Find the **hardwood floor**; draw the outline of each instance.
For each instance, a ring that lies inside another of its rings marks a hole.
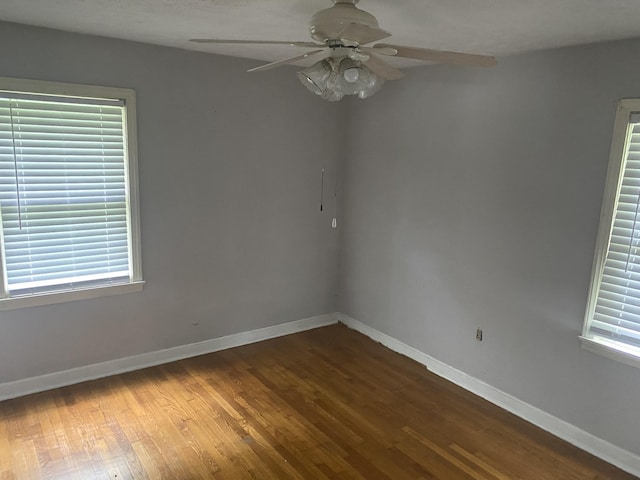
[[[625,480],[635,478],[583,452],[434,375],[420,365],[343,326],[336,325],[234,349],[0,403],[0,479],[202,479],[360,479],[371,480],[440,479],[505,480],[509,479],[556,480]]]

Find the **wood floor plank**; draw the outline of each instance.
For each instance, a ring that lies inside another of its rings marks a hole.
[[[510,480],[510,477],[495,468],[489,463],[485,461],[477,455],[475,455],[467,451],[458,445],[452,443],[449,447],[454,451],[460,455],[461,457],[465,458],[476,465],[496,479],[499,480]]]
[[[433,374],[424,367],[343,326],[335,325],[91,382],[58,389],[0,403],[0,480],[29,479],[126,479],[305,480],[318,479],[401,480],[630,480],[634,478]]]

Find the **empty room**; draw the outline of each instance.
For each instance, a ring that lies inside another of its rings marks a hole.
[[[344,0],[191,0],[110,2],[95,0],[0,0],[0,479],[96,479],[629,480],[640,477],[640,5],[636,0],[494,1]]]

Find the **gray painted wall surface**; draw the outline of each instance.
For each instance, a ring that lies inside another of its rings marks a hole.
[[[245,71],[256,62],[0,23],[0,76],[135,88],[137,99],[142,235],[143,273],[147,283],[142,293],[0,312],[0,383],[291,321],[335,311],[338,233],[331,229],[332,208],[319,212],[320,171],[326,168],[328,185],[332,185],[343,127],[340,113],[344,105],[330,105],[307,93],[289,69],[250,75]],[[325,135],[337,142],[322,143]]]
[[[640,370],[582,350],[578,340],[583,320],[617,99],[640,96],[640,42],[631,41],[544,52],[503,59],[492,71],[441,67],[410,70],[408,78],[390,85],[370,101],[351,105],[345,181],[347,185],[342,232],[340,310],[347,314],[497,388],[631,452],[640,454]],[[475,341],[476,327],[484,329],[484,342]]]

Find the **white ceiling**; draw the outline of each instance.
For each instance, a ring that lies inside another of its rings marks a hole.
[[[188,42],[190,38],[206,37],[240,39],[281,40],[309,40],[308,23],[312,14],[333,4],[329,0],[0,0],[0,19],[7,21],[201,51],[269,61],[295,55],[304,50],[288,46],[204,45]],[[498,57],[533,50],[640,36],[640,0],[362,0],[357,6],[376,16],[382,28],[394,34],[384,42],[428,48],[493,55]],[[411,63],[395,63],[405,67]]]

